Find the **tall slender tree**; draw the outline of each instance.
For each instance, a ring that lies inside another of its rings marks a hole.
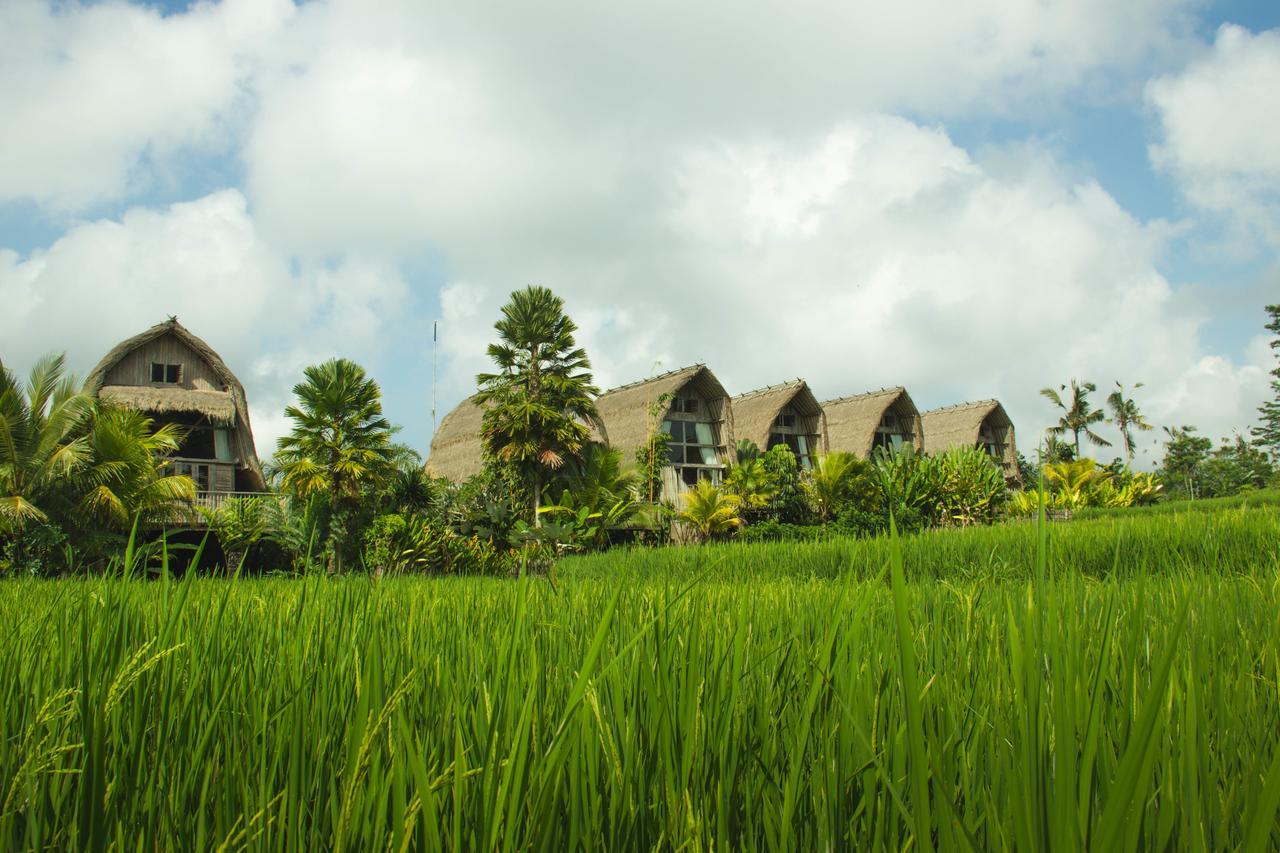
[[[1260,424],[1251,430],[1254,444],[1267,450],[1275,457],[1280,457],[1280,363],[1270,373],[1272,377],[1270,384],[1272,399],[1264,402],[1259,408]],[[1275,336],[1269,344],[1280,360],[1280,304],[1265,306],[1270,319],[1265,328]]]
[[[600,392],[592,383],[589,359],[573,338],[577,325],[565,314],[563,300],[546,287],[530,286],[512,294],[495,326],[500,341],[489,345],[488,352],[499,372],[479,374],[476,402],[485,407],[482,423],[482,437],[486,453],[519,479],[520,485],[530,492],[532,523],[539,526],[539,510],[542,488],[552,473],[580,454],[590,435],[587,424],[598,418],[592,398]]]
[[[341,546],[347,517],[358,503],[362,488],[382,483],[392,473],[396,450],[390,441],[395,431],[382,412],[380,387],[358,364],[340,357],[304,369],[305,380],[292,388],[298,404],[287,406],[285,414],[294,422],[291,432],[279,440],[275,463],[283,488],[301,499],[326,498],[335,521],[329,526],[329,571],[339,571]]]
[[[1041,389],[1041,395],[1047,398],[1062,411],[1059,424],[1049,427],[1049,432],[1054,435],[1063,435],[1069,432],[1073,434],[1075,458],[1080,458],[1080,436],[1082,432],[1090,442],[1099,447],[1110,447],[1111,443],[1093,431],[1091,427],[1105,420],[1105,413],[1100,409],[1092,409],[1087,395],[1096,391],[1096,386],[1093,382],[1079,383],[1073,378],[1070,383],[1071,394],[1069,403],[1065,403],[1060,392],[1066,390],[1068,386],[1062,385],[1058,390],[1048,387]]]
[[[1111,414],[1107,421],[1116,426],[1121,436],[1127,460],[1131,462],[1134,456],[1135,446],[1133,435],[1133,430],[1146,431],[1154,431],[1154,426],[1148,422],[1141,413],[1133,397],[1126,397],[1124,386],[1117,381],[1117,389],[1107,397],[1107,404]],[[1142,383],[1137,383],[1133,386],[1134,390],[1144,387]]]

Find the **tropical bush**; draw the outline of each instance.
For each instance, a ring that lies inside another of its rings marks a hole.
[[[994,521],[1009,496],[1003,470],[983,449],[958,447],[951,449],[933,459],[932,463],[938,470],[939,521],[945,525],[967,526]]]
[[[743,521],[739,514],[741,500],[738,496],[721,489],[707,480],[703,480],[681,496],[685,507],[677,515],[678,519],[691,527],[703,542],[726,536],[742,525]]]
[[[448,574],[503,575],[511,573],[515,558],[513,550],[474,536],[459,536],[438,520],[390,513],[376,518],[365,533],[362,560],[365,570],[377,577],[404,574]]]

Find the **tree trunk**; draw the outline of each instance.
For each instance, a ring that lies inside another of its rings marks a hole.
[[[532,500],[533,512],[533,526],[537,529],[541,527],[540,510],[540,485],[537,478],[534,478],[533,487],[533,496]]]

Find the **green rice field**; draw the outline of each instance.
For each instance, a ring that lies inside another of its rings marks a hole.
[[[1111,516],[1044,527],[1031,523],[876,540],[621,551],[561,561],[555,579],[369,578],[5,581],[0,594],[0,849],[237,850],[513,849],[1266,850],[1280,846],[1280,511],[1245,504],[1212,512]]]

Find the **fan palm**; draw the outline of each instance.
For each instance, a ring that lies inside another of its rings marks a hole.
[[[334,359],[310,367],[304,371],[305,381],[292,388],[298,403],[287,407],[285,413],[293,422],[292,431],[278,441],[276,464],[284,490],[303,498],[316,494],[328,495],[335,503],[357,499],[361,485],[380,481],[391,473],[395,450],[390,440],[394,430],[382,412],[380,388],[359,365],[345,359]]]
[[[390,440],[395,430],[383,415],[380,388],[359,365],[345,359],[334,359],[305,369],[305,381],[294,386],[293,392],[299,402],[286,408],[286,415],[294,422],[291,432],[279,440],[275,462],[282,487],[299,498],[326,500],[332,513],[328,537],[328,565],[330,573],[340,570],[340,552],[344,546],[345,521],[359,499],[362,488],[380,487],[393,472],[397,453]]]
[[[1112,416],[1107,420],[1116,426],[1121,435],[1127,459],[1132,460],[1135,448],[1133,430],[1148,431],[1154,430],[1154,426],[1148,422],[1139,410],[1135,401],[1131,398],[1125,398],[1125,388],[1117,381],[1117,390],[1112,392],[1106,399]],[[1144,383],[1136,383],[1134,389],[1142,388]]]
[[[598,418],[592,398],[599,392],[593,385],[587,353],[577,346],[573,334],[578,328],[564,312],[564,301],[545,287],[533,286],[514,292],[502,310],[502,317],[495,325],[501,342],[489,345],[488,353],[500,372],[477,375],[477,403],[486,407],[481,434],[487,454],[514,473],[532,496],[531,521],[536,526],[541,523],[538,511],[543,483],[569,460],[580,454],[590,435],[586,425]]]
[[[72,482],[89,458],[90,450],[85,428],[95,406],[92,397],[81,390],[75,379],[65,373],[65,356],[50,354],[36,363],[25,386],[0,361],[0,532],[16,533],[30,523],[46,521],[51,510],[50,503],[71,490]]]
[[[1049,427],[1049,432],[1054,435],[1063,435],[1069,432],[1074,435],[1074,456],[1080,458],[1080,436],[1082,432],[1090,442],[1101,447],[1108,447],[1112,444],[1091,430],[1092,426],[1105,420],[1105,413],[1100,409],[1092,409],[1088,399],[1088,394],[1096,391],[1096,385],[1091,382],[1080,384],[1073,378],[1070,383],[1071,394],[1069,403],[1065,403],[1060,393],[1068,388],[1064,385],[1056,390],[1049,387],[1041,389],[1040,393],[1063,412],[1057,425]]]
[[[678,514],[678,518],[692,526],[704,541],[722,536],[742,525],[743,521],[738,513],[740,498],[721,489],[707,480],[702,480],[694,487],[682,495],[685,506]]]

